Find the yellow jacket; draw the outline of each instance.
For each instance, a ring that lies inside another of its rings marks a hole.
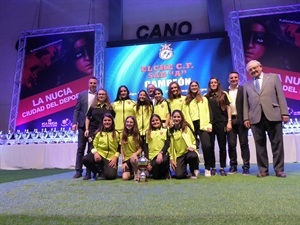
[[[179,157],[183,155],[188,152],[187,148],[189,147],[193,147],[194,148],[196,153],[199,155],[197,150],[196,149],[196,143],[194,135],[191,129],[187,127],[185,132],[181,129],[173,132],[171,135],[170,157],[171,160],[175,160],[176,162],[177,157]]]
[[[116,130],[120,132],[123,130],[124,126],[124,122],[128,115],[129,116],[135,116],[134,107],[136,103],[136,102],[130,99],[126,99],[128,100],[122,100],[116,101],[112,103],[112,107],[115,113],[115,124]]]
[[[118,132],[116,132],[116,138],[113,138],[112,134],[114,133],[112,132],[102,132],[102,136],[101,137],[100,133],[99,131],[96,135],[94,140],[93,143],[94,148],[90,151],[94,154],[98,152],[100,156],[108,160],[112,160],[114,156],[119,157],[120,153],[118,150],[120,137]]]
[[[197,103],[200,120],[200,130],[208,131],[207,130],[208,128],[212,128],[211,120],[210,115],[210,111],[207,98],[206,97],[202,97],[203,101],[201,101]],[[182,111],[184,115],[186,120],[192,127],[194,130],[193,123],[193,122],[190,115],[190,109],[189,105],[183,104],[183,109]]]
[[[164,128],[160,128],[160,129],[151,131],[151,139],[148,138],[148,135],[146,135],[146,142],[148,145],[149,155],[149,159],[151,160],[157,156],[163,148],[168,138],[168,130]],[[166,151],[169,151],[169,147],[168,150]]]

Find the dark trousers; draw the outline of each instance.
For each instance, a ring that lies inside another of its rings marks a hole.
[[[93,144],[93,141],[95,137],[95,133],[96,129],[94,128],[89,128],[89,132],[88,143],[88,152],[92,152],[90,151],[94,148]]]
[[[152,170],[150,171],[153,179],[162,179],[167,178],[165,177],[169,174],[170,168],[170,163],[169,156],[168,154],[164,154],[162,163],[158,164],[156,161],[157,155],[152,161],[151,159],[150,163],[152,167]]]
[[[175,172],[176,178],[179,179],[183,179],[187,177],[187,164],[189,164],[189,168],[191,172],[192,172],[199,169],[199,158],[196,152],[192,151],[189,151],[183,155],[179,157],[177,157],[176,162],[177,166]]]
[[[214,152],[212,151],[211,142],[211,134],[206,131],[199,130],[199,134],[201,145],[202,153],[203,151],[204,165],[205,169],[210,170],[210,169],[212,162],[212,158],[214,158]]]
[[[213,123],[213,130],[211,134],[211,140],[210,138],[211,144],[211,151],[212,155],[211,162],[211,167],[214,168],[216,167],[215,152],[214,148],[215,144],[215,136],[217,136],[217,140],[219,148],[219,154],[220,168],[225,168],[226,166],[226,128],[227,122],[221,122],[217,123]]]
[[[149,159],[149,155],[148,148],[145,146],[147,145],[146,142],[146,136],[145,135],[141,135],[141,146],[143,153],[144,151],[144,156],[148,159]]]
[[[116,179],[117,177],[117,170],[118,170],[117,166],[115,167],[113,167],[109,166],[109,160],[106,159],[102,157],[100,162],[96,163],[94,159],[94,154],[90,153],[89,153],[83,157],[82,161],[85,166],[91,171],[95,174],[100,172],[99,169],[100,167],[101,173],[105,179],[109,180]]]
[[[82,167],[83,165],[82,160],[84,156],[87,142],[88,142],[88,138],[84,136],[85,128],[83,127],[78,127],[78,144],[77,148],[76,159],[75,170],[78,172],[82,173],[83,171]],[[91,172],[87,170],[87,174],[89,172]],[[89,148],[88,151],[89,153]]]
[[[271,145],[273,156],[273,165],[275,172],[280,172],[284,171],[284,147],[283,143],[282,122],[280,121],[270,121],[266,118],[264,114],[262,114],[260,122],[256,124],[251,124],[251,128],[255,142],[257,160],[257,164],[260,172],[264,172],[268,173],[269,164],[266,143],[267,142],[266,133],[267,132]]]
[[[241,156],[243,160],[243,169],[249,169],[250,167],[250,153],[248,141],[248,130],[241,121],[236,118],[237,119],[232,119],[232,130],[227,133],[228,146],[228,150],[230,161],[230,166],[236,168],[238,164],[237,159],[237,152],[236,148],[237,144],[237,138],[239,138],[241,152]]]
[[[200,134],[200,121],[198,120],[194,121],[193,120],[194,131],[194,135],[196,142],[196,147],[199,148],[199,146],[200,140],[199,142]]]

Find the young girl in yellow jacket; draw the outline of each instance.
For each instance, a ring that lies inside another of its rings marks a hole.
[[[149,153],[149,159],[148,170],[152,175],[152,179],[166,179],[170,178],[170,164],[169,155],[170,137],[167,129],[162,127],[163,123],[159,115],[153,114],[150,119],[150,126],[146,136],[146,144],[147,142],[146,148]]]
[[[186,97],[182,95],[182,91],[181,88],[177,82],[174,81],[170,83],[168,87],[168,100],[170,108],[171,113],[175,110],[182,110],[182,108],[184,101]]]
[[[115,118],[116,130],[121,133],[124,127],[124,122],[127,116],[135,116],[134,109],[136,102],[131,99],[129,93],[130,95],[129,90],[125,85],[121,85],[118,89],[116,98],[112,104],[112,107],[115,113]]]
[[[120,139],[121,148],[122,164],[122,179],[125,180],[130,180],[132,177],[133,174],[136,181],[139,179],[138,168],[138,160],[140,155],[142,151],[141,144],[141,139],[137,124],[137,122],[134,116],[128,116],[125,120],[124,124],[124,128]]]
[[[174,171],[177,179],[187,178],[187,166],[189,163],[189,169],[191,173],[191,178],[196,179],[199,172],[199,155],[196,150],[195,139],[191,126],[187,123],[181,110],[174,110],[171,116],[172,118],[170,130],[171,135],[170,158],[171,166]]]
[[[106,113],[103,117],[102,123],[99,128],[96,132],[96,135],[93,144],[94,147],[91,152],[84,156],[82,161],[84,165],[94,173],[94,175],[99,174],[100,172],[97,165],[97,163],[100,167],[101,172],[105,179],[111,180],[117,178],[118,163],[118,159],[120,154],[119,149],[119,133],[115,129],[115,125],[114,120],[112,114]]]
[[[141,146],[144,152],[146,158],[148,158],[148,153],[145,149],[145,144],[146,132],[149,128],[150,118],[153,113],[153,107],[152,102],[149,97],[146,91],[145,90],[141,90],[138,94],[137,102],[134,108],[135,117],[137,121],[138,128],[141,136]]]
[[[196,139],[196,146],[198,149],[201,141],[201,146],[203,154],[204,160],[205,172],[205,176],[211,176],[210,171],[211,148],[210,135],[212,131],[211,117],[211,113],[209,107],[208,99],[201,94],[201,90],[198,81],[192,81],[189,86],[183,109],[185,117],[188,123],[193,126],[195,139]]]
[[[155,88],[154,93],[155,100],[154,111],[155,114],[159,115],[162,121],[163,125],[164,128],[168,128],[169,123],[170,119],[170,113],[171,115],[169,103],[164,97],[163,99],[163,93],[162,89],[158,88]]]

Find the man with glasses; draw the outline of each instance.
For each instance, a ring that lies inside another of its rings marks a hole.
[[[265,73],[262,70],[262,66],[260,62],[256,60],[251,60],[246,64],[246,69],[253,78],[247,82],[244,86],[244,124],[247,128],[251,128],[255,142],[257,161],[259,172],[256,177],[265,177],[269,175],[269,165],[266,141],[267,141],[266,134],[267,133],[270,141],[273,155],[273,165],[276,176],[282,178],[286,177],[284,170],[284,148],[283,141],[282,122],[288,122],[289,118],[287,103],[283,91],[281,82],[277,74]]]

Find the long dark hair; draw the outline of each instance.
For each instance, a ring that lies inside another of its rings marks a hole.
[[[208,99],[214,95],[216,95],[216,98],[218,106],[221,107],[222,110],[225,111],[227,107],[225,100],[225,97],[226,95],[224,91],[221,86],[219,79],[215,77],[211,77],[208,83],[208,91],[206,95]],[[210,81],[214,79],[216,80],[218,85],[216,90],[212,90],[210,86]]]
[[[117,132],[115,129],[115,124],[114,119],[112,115],[113,114],[107,113],[106,112],[103,116],[103,118],[101,124],[100,124],[98,129],[95,132],[96,135],[99,131],[100,133],[101,138],[103,136],[102,132],[113,132],[112,136],[115,140],[116,136],[116,132]],[[111,119],[112,120],[112,124],[110,128],[108,129],[110,130],[105,130],[105,128],[103,124],[103,121],[105,117],[107,117]]]
[[[124,100],[131,99],[129,94],[130,94],[128,87],[124,85],[121,85],[118,89],[117,91],[116,98],[114,101]],[[121,98],[120,94],[121,88],[125,88],[127,92],[127,96],[123,99],[124,98]]]
[[[188,128],[189,129],[192,131],[193,131],[193,130],[191,126],[185,119],[183,112],[181,110],[177,110],[177,109],[173,111],[171,117],[172,115],[172,118],[175,113],[179,113],[181,117],[181,124],[180,122],[179,127],[175,128],[176,127],[172,127],[172,129],[170,129],[171,133],[175,132],[174,131],[174,129],[182,129],[184,133],[185,132],[186,133]]]
[[[163,124],[161,118],[158,114],[152,114],[150,118],[150,123],[149,128],[147,132],[147,135],[148,139],[151,139],[151,134],[152,130],[154,130],[155,129],[152,124],[151,121],[154,117],[157,117],[160,121],[161,125],[160,128],[161,128]]]
[[[149,97],[148,93],[144,90],[140,90],[142,91],[139,91],[137,96],[136,111],[138,113],[141,106],[142,105],[144,105],[146,110],[147,114],[152,114],[153,110],[153,106],[152,102]],[[144,92],[146,97],[144,102],[140,101],[139,98],[140,93],[141,93]]]

